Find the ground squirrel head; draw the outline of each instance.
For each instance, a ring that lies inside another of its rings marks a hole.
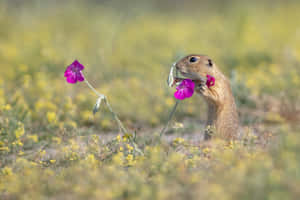
[[[210,75],[216,77],[220,76],[219,75],[219,71],[212,59],[205,55],[199,55],[193,54],[195,55],[189,55],[179,60],[176,64],[176,68],[182,75],[195,81],[205,81],[206,77],[206,75]]]

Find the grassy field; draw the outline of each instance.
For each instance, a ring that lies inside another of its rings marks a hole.
[[[188,0],[184,4],[180,1],[144,1],[44,1],[32,0],[28,1],[2,0],[0,6],[0,200],[25,199],[164,199],[220,199],[225,200],[244,199],[298,199],[300,195],[300,158],[297,154],[300,150],[300,11],[300,3],[296,1],[226,1],[216,0],[207,2]],[[238,105],[243,138],[235,141],[224,141],[216,137],[208,143],[200,140],[205,128],[206,106],[203,100],[196,95],[181,102],[166,134],[160,140],[159,132],[167,121],[168,115],[175,102],[173,95],[174,89],[167,87],[166,80],[172,63],[189,53],[208,54],[231,80],[232,88]],[[92,111],[97,98],[84,83],[67,84],[63,75],[65,70],[76,58],[85,66],[84,75],[100,92],[105,94],[129,132],[122,134],[107,107],[103,105],[94,117]]]

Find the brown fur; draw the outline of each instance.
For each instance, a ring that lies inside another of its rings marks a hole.
[[[229,80],[225,76],[218,68],[214,62],[207,56],[203,55],[190,55],[183,58],[176,63],[177,70],[181,72],[184,76],[193,80],[196,84],[196,92],[203,96],[207,103],[208,107],[207,126],[215,127],[217,135],[221,138],[229,140],[237,138],[238,128],[238,116],[235,102],[230,85]],[[215,85],[209,88],[205,84],[205,79],[207,74],[215,77]],[[198,60],[194,62],[189,62],[191,57],[194,57]],[[211,138],[207,131],[205,137],[206,139]]]

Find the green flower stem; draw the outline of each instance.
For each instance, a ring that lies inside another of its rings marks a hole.
[[[98,97],[103,99],[109,110],[110,111],[117,122],[120,130],[123,134],[127,134],[128,133],[127,129],[126,129],[116,113],[113,110],[108,101],[106,96],[100,93],[85,79],[85,82],[88,86]],[[142,151],[135,142],[132,138],[130,140],[132,144],[134,147],[135,151],[139,153],[140,155],[144,155],[144,153]]]
[[[105,98],[105,95],[99,93],[85,78],[85,82],[88,86],[96,95],[100,97]]]
[[[180,101],[181,100],[176,100],[176,102],[172,109],[166,124],[163,128],[160,133],[160,137],[162,137],[162,136],[165,132],[166,131],[173,116]]]
[[[100,93],[85,79],[85,82],[88,86],[98,97],[103,99],[105,102],[109,110],[113,115],[113,116],[117,122],[119,127],[120,131],[124,134],[128,133],[127,129],[126,129],[121,121],[117,115],[113,110],[108,101],[106,96]]]
[[[109,110],[113,115],[118,124],[118,126],[120,130],[123,134],[127,134],[128,133],[127,129],[126,129],[121,121],[117,115],[113,110],[108,101],[106,96],[100,93],[85,79],[85,82],[88,86],[98,97],[103,99]],[[134,148],[140,155],[144,155],[144,154],[138,146],[133,139],[130,139],[131,143],[133,144]]]
[[[113,110],[108,101],[106,97],[104,97],[104,100],[108,108],[113,115],[118,124],[118,125],[120,129],[123,133],[124,134],[128,133],[127,129],[126,129],[117,115]]]

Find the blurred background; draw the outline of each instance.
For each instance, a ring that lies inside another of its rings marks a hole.
[[[299,199],[300,169],[299,153],[300,149],[299,125],[300,115],[300,0],[213,0],[207,1],[183,0],[71,0],[0,0],[0,199],[163,199]],[[167,87],[166,81],[172,64],[184,55],[192,53],[209,55],[222,70],[230,80],[239,111],[241,125],[245,134],[240,141],[225,141],[213,140],[209,143],[201,143],[197,138],[204,129],[203,125],[206,117],[205,101],[196,95],[181,102],[164,140],[156,140],[155,136],[165,123],[175,102],[173,95],[175,89]],[[84,75],[97,90],[107,96],[110,103],[130,132],[123,136],[119,135],[118,125],[104,105],[94,117],[91,111],[97,98],[83,82],[72,85],[65,82],[64,71],[76,58],[85,66]],[[134,131],[137,137],[133,138]]]

